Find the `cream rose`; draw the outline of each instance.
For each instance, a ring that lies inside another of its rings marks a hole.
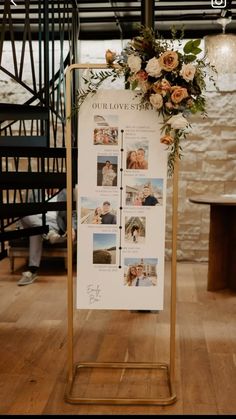
[[[193,80],[196,70],[195,66],[193,64],[189,63],[187,64],[183,64],[181,69],[180,74],[183,78],[184,80],[188,82]]]
[[[170,124],[172,129],[182,129],[186,128],[189,124],[189,122],[184,118],[182,114],[176,114],[178,115],[174,115],[166,122],[169,124]]]
[[[142,62],[140,57],[136,55],[132,54],[133,55],[129,55],[128,58],[127,63],[131,71],[131,72],[136,73],[141,70],[141,62]]]
[[[145,69],[148,74],[152,77],[159,77],[161,74],[161,68],[159,63],[159,59],[158,59],[155,57],[154,57],[148,61],[146,66]]]
[[[163,105],[163,99],[161,95],[157,93],[155,94],[151,94],[150,97],[150,102],[155,109],[160,109]]]
[[[171,71],[175,69],[178,65],[179,61],[178,60],[178,54],[174,51],[165,51],[159,58],[159,63],[162,69],[163,69],[166,71]]]
[[[171,89],[173,89],[173,93],[171,94],[171,98],[172,102],[176,104],[181,102],[184,99],[188,97],[188,93],[187,89],[182,87],[176,86],[175,86]]]

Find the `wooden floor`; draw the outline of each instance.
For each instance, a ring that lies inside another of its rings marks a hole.
[[[206,292],[207,276],[207,264],[178,263],[177,270],[176,378],[177,402],[169,406],[72,405],[64,401],[64,397],[67,378],[67,297],[66,278],[63,261],[45,261],[42,265],[40,277],[35,283],[24,287],[17,287],[17,281],[24,266],[24,260],[16,260],[16,273],[10,274],[9,261],[6,259],[0,262],[0,414],[14,414],[125,415],[142,415],[223,414],[232,415],[236,413],[236,293],[226,290],[215,292]],[[165,309],[157,313],[145,313],[116,310],[77,310],[75,316],[75,361],[168,361],[169,341],[169,297],[170,267],[167,262],[165,278]],[[126,374],[122,371],[100,373],[93,369],[80,378],[82,393],[87,396],[108,397],[118,393],[132,397],[148,393],[153,395],[157,386],[164,386],[164,380],[153,377],[153,382],[147,372]]]

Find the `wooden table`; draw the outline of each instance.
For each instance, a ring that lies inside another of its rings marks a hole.
[[[209,243],[208,278],[207,290],[212,291],[228,288],[236,291],[236,194],[209,195],[209,194],[189,198],[189,201],[196,204],[205,204],[210,205],[210,220]]]

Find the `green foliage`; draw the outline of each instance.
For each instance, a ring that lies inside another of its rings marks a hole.
[[[96,72],[90,69],[89,78],[83,77],[82,76],[83,81],[86,86],[86,89],[82,88],[79,89],[76,96],[76,103],[72,108],[72,112],[79,110],[84,101],[89,94],[94,95],[105,81],[109,78],[111,82],[113,82],[119,77],[119,73],[115,72],[114,69],[107,69],[106,71],[100,70],[102,71]]]
[[[184,62],[187,63],[185,64],[190,63],[196,60],[196,55],[190,54],[184,56]]]
[[[195,40],[191,40],[186,43],[183,49],[184,53],[187,54],[192,54],[196,56],[197,55],[202,51],[199,47],[201,40],[199,39]]]

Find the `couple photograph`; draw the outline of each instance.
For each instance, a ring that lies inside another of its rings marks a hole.
[[[129,144],[127,148],[126,163],[126,169],[131,170],[144,170],[148,169],[148,143],[147,141],[139,142],[136,141]]]
[[[117,186],[117,174],[118,160],[118,156],[98,156],[97,159],[97,186]]]
[[[117,204],[116,200],[105,200],[101,203],[96,200],[97,199],[86,197],[81,197],[81,224],[106,224],[117,225],[117,218],[116,211],[113,207],[117,208]]]
[[[134,179],[129,179],[129,185],[126,185],[126,205],[135,206],[151,206],[162,205],[163,199],[163,179],[154,179],[136,178]]]
[[[125,260],[125,268],[124,281],[124,285],[129,286],[140,286],[145,287],[152,286],[156,286],[157,282],[157,271],[156,273],[157,259],[155,258],[129,258]]]

